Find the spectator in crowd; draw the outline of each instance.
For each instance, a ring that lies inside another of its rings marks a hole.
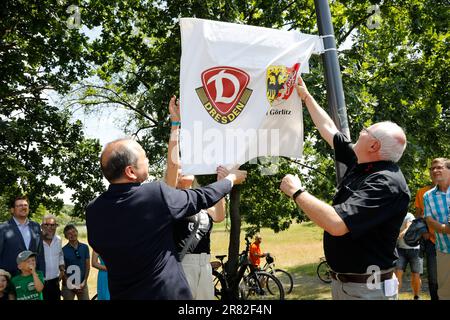
[[[92,259],[91,263],[94,268],[98,269],[97,284],[97,300],[110,300],[110,295],[108,287],[108,280],[107,269],[103,261],[99,255],[94,250],[92,253]]]
[[[14,293],[11,282],[11,277],[10,273],[3,269],[0,269],[0,301],[10,300],[14,300],[15,298]]]
[[[44,300],[57,301],[61,299],[60,281],[62,280],[65,268],[64,263],[64,257],[62,249],[62,242],[60,237],[55,233],[58,226],[55,215],[47,215],[43,217],[41,226],[46,269],[45,276],[45,280],[43,294]]]
[[[287,195],[292,198],[295,202],[308,217],[324,230],[324,250],[327,261],[331,269],[333,299],[351,300],[356,299],[397,299],[399,294],[394,272],[396,257],[395,252],[396,241],[404,218],[407,212],[410,195],[404,176],[396,163],[401,157],[406,147],[406,136],[399,126],[391,122],[380,122],[361,130],[357,142],[353,145],[345,135],[339,131],[330,117],[317,103],[309,93],[302,79],[298,78],[297,93],[304,102],[315,125],[324,139],[335,151],[336,160],[345,164],[347,168],[331,206],[308,193],[297,176],[288,175],[283,178],[280,188]]]
[[[201,210],[196,214],[177,221],[174,227],[174,240],[182,263],[183,269],[190,287],[193,299],[198,300],[214,300],[214,288],[210,258],[210,237],[214,221],[215,223],[223,221],[225,217],[225,199],[223,198],[212,207],[205,210]],[[194,181],[194,175],[182,175],[181,172],[179,156],[179,145],[180,109],[175,96],[171,98],[169,105],[169,110],[171,122],[171,134],[168,146],[168,153],[165,180],[168,186],[180,189],[190,189]],[[218,176],[218,180],[225,178]]]
[[[43,296],[42,292],[44,288],[44,277],[42,272],[36,270],[36,254],[30,251],[26,250],[19,253],[16,260],[20,274],[13,277],[11,281],[15,289],[15,295],[17,300],[43,300]]]
[[[168,299],[193,299],[180,262],[173,237],[173,230],[175,221],[197,213],[202,209],[210,208],[231,191],[232,185],[243,182],[244,174],[236,169],[223,179],[205,187],[191,190],[177,190],[162,182],[142,183],[148,179],[148,161],[144,149],[136,142],[130,139],[120,139],[107,144],[102,152],[100,160],[102,172],[110,184],[107,190],[87,206],[86,216],[89,244],[102,257],[108,270],[109,288],[112,300],[121,299],[147,300]],[[218,172],[224,171],[220,166]]]
[[[45,273],[45,262],[43,246],[41,234],[41,229],[39,224],[28,219],[29,211],[29,202],[27,197],[19,196],[12,201],[10,207],[12,218],[8,221],[0,225],[0,268],[4,269],[9,272],[12,276],[19,274],[19,270],[17,268],[16,258],[20,252],[27,250],[37,253],[37,269]]]
[[[424,253],[424,256],[426,263],[428,286],[431,300],[438,300],[437,289],[438,291],[437,276],[436,247],[436,236],[433,228],[428,223],[428,232],[423,235],[424,240],[422,249]],[[417,192],[415,200],[415,218],[424,218],[424,206],[423,197],[425,193],[436,185],[434,174],[430,172],[432,183],[431,185],[420,188]]]
[[[262,240],[262,236],[260,234],[256,234],[253,242],[250,247],[249,254],[249,258],[252,265],[256,268],[260,268],[260,258],[265,257],[268,255],[266,253],[262,253],[261,250],[260,245]]]
[[[437,283],[438,281],[438,300],[450,300],[450,228],[449,224],[450,198],[450,160],[445,158],[435,158],[431,164],[431,175],[437,185],[425,193],[424,198],[424,215],[428,226],[434,229],[436,237]]]
[[[413,247],[406,244],[403,238],[405,234],[412,222],[415,218],[414,215],[408,212],[406,216],[400,229],[400,232],[397,243],[397,249],[399,257],[397,261],[396,269],[395,273],[399,282],[399,290],[401,289],[403,276],[404,273],[408,264],[410,265],[411,273],[411,285],[414,297],[414,300],[418,300],[421,288],[421,275],[423,271],[423,260],[420,256],[420,245]]]
[[[77,296],[78,300],[89,300],[88,284],[87,283],[90,271],[90,258],[89,249],[87,245],[78,241],[78,231],[74,224],[67,224],[63,230],[64,235],[68,242],[63,248],[64,260],[65,267],[66,269],[63,277],[62,294],[64,300],[74,300],[75,296]]]

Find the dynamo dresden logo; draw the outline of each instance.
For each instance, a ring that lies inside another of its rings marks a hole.
[[[267,88],[266,95],[269,102],[272,106],[278,105],[289,98],[295,86],[297,75],[300,66],[300,62],[289,68],[283,65],[275,66],[270,66],[267,70]]]
[[[201,76],[203,86],[196,89],[197,95],[208,113],[214,120],[222,124],[230,123],[238,117],[247,103],[252,93],[251,89],[247,88],[250,78],[248,74],[242,70],[233,67],[223,66],[210,68],[204,71]]]

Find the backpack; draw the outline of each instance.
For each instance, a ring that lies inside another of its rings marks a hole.
[[[414,247],[419,245],[422,238],[422,235],[428,231],[427,225],[424,219],[425,218],[418,218],[414,220],[413,220],[411,225],[410,225],[403,238],[405,242],[408,246]]]

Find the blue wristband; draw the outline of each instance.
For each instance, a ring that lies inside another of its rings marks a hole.
[[[179,121],[172,121],[171,124],[171,126],[180,126],[181,124],[181,122]]]

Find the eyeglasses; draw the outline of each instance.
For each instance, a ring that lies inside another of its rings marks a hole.
[[[59,226],[59,224],[42,224],[42,226],[48,227],[55,228]]]
[[[28,207],[28,204],[18,204],[20,205],[15,205],[15,207]]]
[[[365,132],[372,137],[377,140],[379,140],[379,138],[378,138],[366,128],[364,126],[361,131],[362,132],[364,131]]]

